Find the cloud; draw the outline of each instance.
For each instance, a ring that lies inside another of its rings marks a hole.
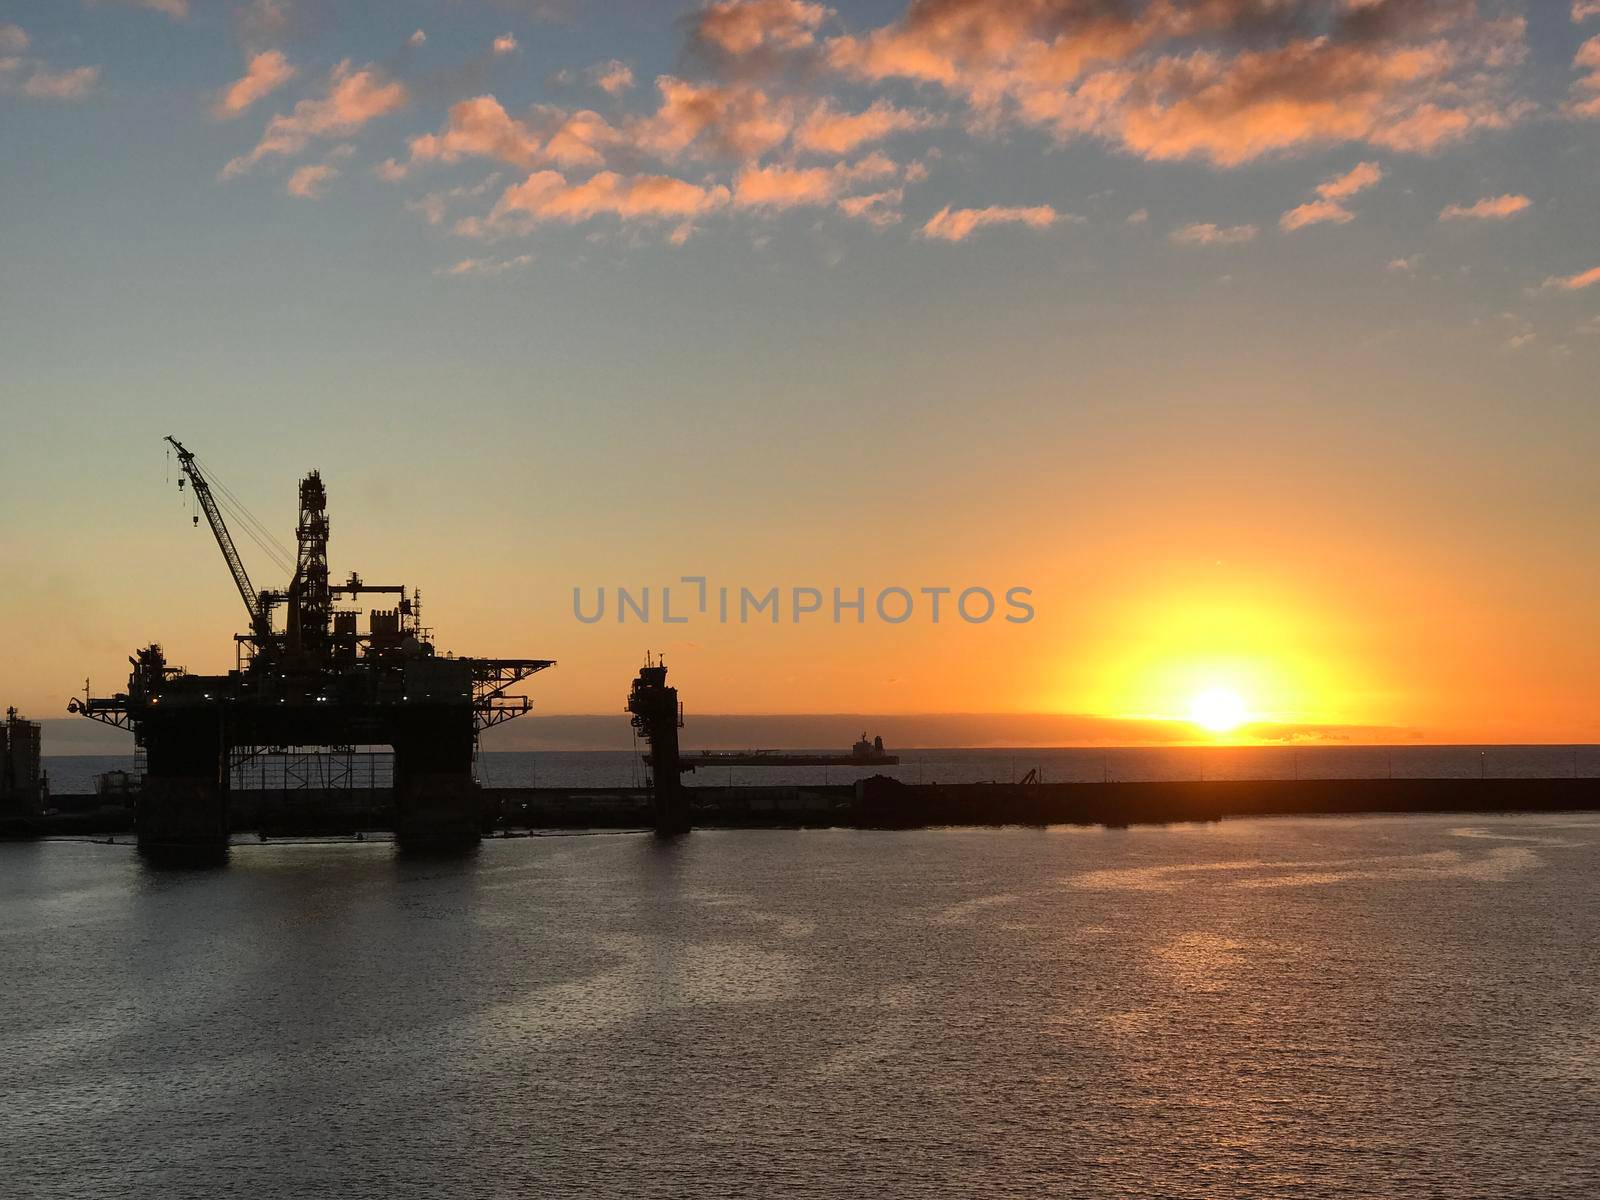
[[[326,96],[299,101],[290,114],[274,116],[269,122],[260,141],[250,153],[231,160],[220,173],[224,179],[243,173],[267,157],[298,155],[314,138],[350,135],[369,122],[405,106],[410,96],[402,83],[386,79],[380,69],[370,65],[355,71],[347,58],[336,65],[330,73]]]
[[[608,152],[623,145],[625,137],[599,114],[589,110],[570,111],[540,106],[531,111],[534,123],[510,116],[494,96],[486,94],[452,104],[444,126],[438,133],[415,136],[409,142],[409,162],[388,161],[379,172],[392,181],[402,178],[415,166],[436,162],[450,164],[469,157],[487,158],[526,168],[552,163],[564,166],[603,166]]]
[[[1429,152],[1487,128],[1505,128],[1531,110],[1510,95],[1514,69],[1526,51],[1523,20],[1486,18],[1470,0],[1210,0],[1199,3],[1154,2],[1138,5],[1102,0],[912,0],[901,20],[875,30],[828,39],[825,60],[835,71],[862,80],[908,79],[940,88],[968,104],[980,128],[1018,123],[1045,128],[1063,142],[1090,135],[1147,160],[1202,159],[1223,167],[1318,145],[1360,142],[1408,152]]]
[[[1128,215],[1125,219],[1125,224],[1132,226],[1144,225],[1149,221],[1149,213],[1147,208],[1141,208]]]
[[[831,203],[844,185],[834,169],[825,167],[799,168],[779,166],[751,167],[742,169],[735,182],[734,203],[741,207],[785,208],[806,205],[821,205]]]
[[[1468,220],[1505,220],[1515,217],[1531,207],[1532,202],[1527,196],[1506,194],[1496,197],[1486,197],[1471,205],[1449,205],[1440,212],[1439,221]]]
[[[445,125],[438,134],[423,134],[409,141],[410,164],[434,162],[453,163],[467,157],[482,157],[530,168],[538,162],[543,140],[526,124],[510,116],[493,95],[483,95],[454,103],[449,109]]]
[[[1326,200],[1337,200],[1344,199],[1376,185],[1383,177],[1382,168],[1376,163],[1362,162],[1345,174],[1323,181],[1316,189],[1317,195]]]
[[[1580,119],[1600,119],[1600,35],[1585,42],[1580,48],[1573,62],[1574,69],[1586,71],[1585,75],[1573,84],[1572,97],[1568,105],[1569,114]]]
[[[253,55],[243,76],[224,90],[213,107],[213,115],[220,119],[227,119],[239,116],[258,100],[269,94],[294,77],[297,71],[280,51],[271,50]]]
[[[188,0],[131,0],[134,4],[169,16],[175,19],[182,19],[187,17],[189,10]]]
[[[1573,0],[1571,10],[1571,18],[1574,23],[1580,23],[1592,17],[1600,16],[1600,0]]]
[[[1534,343],[1537,339],[1537,333],[1529,331],[1515,334],[1509,337],[1504,344],[1504,348],[1511,352],[1519,351]]]
[[[852,219],[863,220],[880,229],[898,223],[902,218],[900,207],[904,199],[904,187],[898,187],[893,189],[862,195],[846,197],[839,200],[838,208],[846,216]]]
[[[691,83],[672,76],[660,76],[656,82],[662,99],[654,114],[630,123],[628,130],[631,143],[640,150],[668,162],[685,155],[753,160],[782,143],[794,128],[796,117],[793,101],[769,97],[762,89],[745,84],[720,85]]]
[[[234,12],[241,42],[247,46],[257,46],[282,39],[289,31],[294,16],[290,0],[248,0]]]
[[[489,233],[501,228],[526,228],[545,222],[579,223],[601,215],[613,215],[625,221],[692,218],[725,207],[731,199],[728,187],[720,185],[699,185],[670,176],[647,174],[626,176],[606,170],[578,183],[570,183],[560,172],[543,170],[506,189],[486,222],[463,222],[457,230],[468,235]]]
[[[1600,284],[1600,265],[1570,276],[1561,277],[1553,276],[1546,279],[1542,287],[1548,290],[1579,291]]]
[[[535,257],[529,253],[505,259],[471,258],[461,260],[438,273],[456,277],[492,277],[531,266]]]
[[[1279,222],[1280,230],[1290,232],[1321,223],[1345,224],[1355,219],[1352,212],[1334,200],[1318,200],[1303,204],[1282,214]]]
[[[16,91],[35,99],[74,101],[83,99],[91,93],[98,82],[100,71],[98,65],[58,70],[53,69],[41,63],[16,57],[0,58],[0,90]]]
[[[929,113],[898,108],[884,100],[879,100],[865,111],[855,114],[842,112],[826,101],[811,112],[795,132],[794,141],[797,149],[811,153],[837,155],[849,153],[865,143],[877,141],[896,133],[924,128],[936,122]]]
[[[737,174],[733,196],[734,206],[742,208],[784,209],[801,206],[820,206],[830,204],[857,181],[880,179],[894,175],[898,170],[894,163],[882,155],[874,154],[854,164],[836,164],[830,167],[746,166]]]
[[[496,37],[493,41],[491,47],[492,53],[496,55],[504,55],[514,53],[518,48],[518,43],[515,37],[509,32]]]
[[[1422,254],[1418,253],[1409,256],[1392,259],[1386,265],[1387,270],[1398,273],[1413,273],[1423,258]]]
[[[427,40],[426,32],[421,27],[411,34],[407,40],[407,45],[415,48],[423,46]]]
[[[292,173],[287,181],[285,190],[291,195],[302,198],[317,199],[321,198],[323,185],[340,174],[338,169],[326,163],[302,165]]]
[[[1193,223],[1173,230],[1169,236],[1173,242],[1186,245],[1206,246],[1243,244],[1255,240],[1259,232],[1257,226],[1249,224],[1227,227],[1222,227],[1212,223]]]
[[[559,121],[549,133],[543,153],[547,160],[562,166],[602,166],[611,151],[625,144],[624,135],[610,125],[604,117],[590,109],[564,113],[559,110],[545,110],[550,118]]]
[[[500,173],[496,172],[477,184],[452,188],[445,191],[431,192],[416,200],[407,202],[406,208],[421,213],[430,225],[441,225],[449,207],[456,201],[481,197],[496,187],[501,179]]]
[[[98,82],[100,69],[97,65],[57,70],[40,60],[21,57],[31,44],[29,36],[21,27],[14,24],[0,25],[0,92],[18,92],[31,98],[70,101],[83,99],[92,92]]]
[[[952,242],[960,242],[982,227],[1000,224],[1021,224],[1033,229],[1044,229],[1062,219],[1076,221],[1081,219],[1057,212],[1051,206],[1019,207],[992,206],[980,209],[956,209],[946,206],[937,213],[921,228],[921,235],[927,238]]]
[[[1279,221],[1280,231],[1291,232],[1313,225],[1325,223],[1346,224],[1353,220],[1355,215],[1341,202],[1377,184],[1383,177],[1382,167],[1372,162],[1363,162],[1346,172],[1324,180],[1314,189],[1318,199],[1303,204],[1283,214]]]
[[[733,57],[747,56],[759,50],[797,51],[814,45],[816,30],[834,13],[827,6],[802,0],[718,0],[702,8],[693,20],[693,35],[701,44]]]
[[[614,59],[596,65],[588,69],[587,77],[591,83],[613,97],[620,96],[634,87],[635,79],[632,69],[621,60]]]

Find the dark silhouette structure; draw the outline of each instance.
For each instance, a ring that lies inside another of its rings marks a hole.
[[[199,511],[204,514],[247,610],[250,632],[236,636],[238,666],[224,675],[195,675],[168,664],[159,643],[135,652],[127,692],[72,701],[68,710],[133,732],[147,763],[135,819],[140,849],[149,854],[215,857],[225,854],[229,829],[229,789],[234,772],[261,756],[300,747],[321,747],[346,755],[356,746],[392,746],[394,823],[402,846],[447,847],[476,844],[485,820],[473,771],[479,732],[531,711],[528,697],[508,695],[508,689],[555,662],[537,659],[460,658],[438,654],[420,615],[420,596],[402,585],[367,584],[353,571],[344,583],[329,582],[327,495],[321,476],[314,470],[300,482],[295,566],[286,589],[257,591],[244,567],[208,476],[191,452],[169,437]],[[359,608],[368,595],[393,599],[388,607]],[[260,525],[237,505],[234,513],[249,529]],[[280,629],[273,618],[279,606],[286,612]]]
[[[676,689],[667,685],[665,664],[648,658],[631,687],[626,706],[633,726],[649,743],[650,790],[654,824],[657,834],[672,835],[688,831],[691,823],[688,795],[682,784],[678,732],[683,723],[682,708]]]
[[[0,727],[0,829],[21,831],[29,828],[44,811],[48,798],[48,780],[41,768],[41,730],[38,724],[24,719],[13,706],[7,709],[5,722]]]
[[[758,749],[742,751],[703,751],[683,761],[681,770],[692,773],[697,767],[758,767],[845,766],[850,767],[899,765],[900,757],[886,750],[881,736],[870,739],[864,731],[848,753],[815,753],[789,752],[773,749]]]

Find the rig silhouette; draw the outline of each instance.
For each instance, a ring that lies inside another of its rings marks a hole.
[[[188,485],[215,538],[248,614],[249,632],[236,635],[236,668],[223,675],[196,675],[168,664],[160,644],[152,643],[129,657],[132,670],[126,693],[72,700],[68,711],[133,732],[146,766],[135,820],[140,851],[156,856],[211,857],[225,854],[228,842],[230,782],[243,767],[264,756],[311,747],[349,757],[359,745],[392,747],[394,827],[403,847],[448,847],[475,844],[484,829],[485,815],[473,769],[480,732],[530,712],[531,701],[508,690],[555,663],[552,659],[456,657],[438,654],[421,620],[419,595],[402,585],[368,584],[353,572],[343,584],[329,581],[329,521],[324,483],[316,470],[300,481],[296,555],[292,576],[283,590],[259,590],[252,584],[218,502],[214,484],[253,537],[266,532],[221,484],[209,479],[192,452],[169,436],[181,470],[178,487]],[[367,610],[367,628],[361,629],[362,599],[368,596],[392,598],[392,606]]]

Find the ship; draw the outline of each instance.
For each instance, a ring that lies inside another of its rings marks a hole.
[[[681,770],[691,771],[699,767],[735,766],[754,767],[795,767],[838,766],[874,767],[897,765],[900,761],[899,756],[886,751],[881,735],[870,739],[864,731],[848,753],[806,753],[786,752],[774,749],[759,749],[727,752],[705,751],[681,761]]]

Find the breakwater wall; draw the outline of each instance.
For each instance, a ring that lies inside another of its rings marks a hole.
[[[942,826],[1096,824],[1111,826],[1217,820],[1233,817],[1405,813],[1534,813],[1600,811],[1600,779],[1287,780],[921,785],[877,777],[848,786],[762,786],[688,789],[694,824],[704,827],[847,827],[892,829]],[[573,788],[483,788],[485,831],[541,828],[636,828],[650,824],[649,794],[639,789]],[[229,805],[233,830],[278,835],[352,833],[390,828],[392,808],[386,789],[345,793],[235,794]],[[61,796],[55,812],[0,826],[0,836],[106,835],[128,832],[133,816],[126,807],[98,805],[92,797]]]

